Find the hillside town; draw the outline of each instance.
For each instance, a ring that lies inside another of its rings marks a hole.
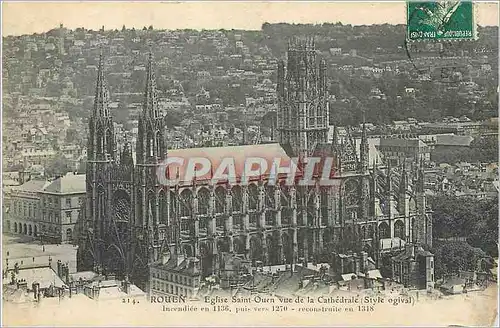
[[[45,33],[3,37],[3,133],[2,212],[3,218],[4,300],[17,303],[43,302],[47,299],[81,298],[122,301],[140,301],[151,295],[202,300],[207,296],[244,297],[257,294],[277,296],[294,295],[347,295],[354,291],[368,294],[395,293],[433,298],[482,290],[495,283],[498,252],[493,254],[479,245],[468,245],[473,251],[468,263],[461,267],[442,266],[437,274],[440,251],[415,246],[398,237],[382,239],[381,249],[399,253],[391,259],[392,270],[382,270],[367,252],[341,254],[329,262],[315,263],[303,258],[297,263],[271,265],[237,256],[220,255],[217,272],[206,278],[197,257],[177,254],[162,258],[148,273],[149,284],[147,290],[112,274],[78,270],[79,222],[82,218],[87,197],[88,127],[97,91],[99,60],[103,57],[116,145],[131,145],[132,158],[137,162],[136,145],[139,132],[149,53],[155,58],[158,109],[165,122],[164,136],[168,150],[192,148],[261,145],[275,142],[279,100],[277,95],[278,63],[285,55],[288,41],[294,34],[313,35],[317,49],[327,64],[329,121],[328,142],[353,136],[356,153],[361,153],[366,134],[370,166],[403,167],[410,162],[422,164],[426,197],[451,197],[456,201],[494,202],[498,200],[498,27],[480,27],[479,40],[458,46],[436,43],[406,45],[393,39],[395,34],[404,37],[404,25],[371,27],[333,24],[295,26],[265,23],[260,31],[218,30],[157,30],[152,26],[136,29],[107,30],[69,29],[61,25]],[[413,283],[405,267],[418,259],[436,266],[435,288]],[[434,234],[436,240],[468,241],[468,236],[441,236]],[[334,272],[333,267],[343,267],[343,273]]]

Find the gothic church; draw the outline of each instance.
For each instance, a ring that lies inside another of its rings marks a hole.
[[[432,223],[425,199],[422,166],[416,165],[396,168],[370,163],[367,133],[364,125],[359,146],[349,132],[341,137],[334,131],[333,140],[328,140],[329,122],[327,64],[319,56],[312,40],[289,43],[286,63],[281,60],[278,65],[277,143],[214,148],[168,149],[168,140],[164,137],[165,123],[158,106],[153,57],[149,54],[142,111],[140,115],[134,158],[130,144],[116,145],[113,121],[108,105],[108,95],[102,54],[99,63],[94,107],[89,120],[88,157],[86,177],[87,199],[80,231],[80,245],[78,253],[78,270],[90,270],[129,279],[140,287],[147,289],[150,265],[160,260],[164,254],[181,254],[199,259],[203,276],[219,273],[219,258],[221,254],[240,254],[253,262],[268,265],[294,263],[334,263],[335,270],[340,275],[361,270],[355,258],[367,259],[377,268],[390,267],[390,258],[409,245],[431,245]],[[298,157],[304,161],[311,156],[328,156],[334,159],[338,187],[324,187],[319,182],[314,186],[267,184],[267,177],[260,177],[247,184],[214,184],[208,179],[194,179],[167,186],[160,185],[156,173],[158,166],[168,156],[207,156],[214,164],[223,156],[234,156],[236,161],[243,161],[249,154],[267,157]]]

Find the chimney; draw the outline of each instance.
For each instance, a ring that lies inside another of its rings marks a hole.
[[[123,291],[127,294],[131,293],[130,292],[130,283],[127,275],[125,278],[125,279],[122,284],[123,288]]]
[[[36,301],[40,300],[38,299],[39,289],[39,285],[40,287],[39,283],[35,282],[32,284],[32,288],[34,296],[34,300]]]
[[[69,282],[69,265],[67,262],[64,266],[64,275],[66,283],[69,284],[70,280]]]
[[[27,289],[27,283],[25,279],[22,279],[18,281],[17,284],[17,289],[22,289],[20,288]]]

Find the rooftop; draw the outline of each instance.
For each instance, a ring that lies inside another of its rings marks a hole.
[[[44,188],[43,192],[50,193],[62,194],[81,193],[86,193],[86,174],[79,174],[69,173],[64,176],[58,178],[52,182]]]
[[[52,268],[47,266],[43,267],[21,268],[16,276],[16,280],[25,280],[27,284],[28,289],[32,289],[32,284],[36,282],[40,284],[40,288],[43,289],[47,288],[50,286],[61,287],[65,286],[64,282],[57,275]],[[2,284],[6,284],[10,283],[10,279],[4,279]]]
[[[241,179],[244,175],[245,163],[248,158],[264,158],[267,163],[267,169],[262,171],[262,175],[269,174],[273,163],[276,158],[281,158],[280,167],[288,167],[290,164],[290,158],[279,144],[275,143],[274,144],[235,146],[179,149],[169,150],[169,157],[177,157],[184,160],[183,165],[168,165],[168,173],[171,178],[178,176],[182,182],[192,182],[185,177],[190,175],[186,174],[187,168],[187,159],[196,158],[204,158],[209,160],[211,165],[211,170],[206,173],[196,177],[199,181],[211,179],[219,166],[222,162],[221,159],[229,159],[229,161],[234,161],[236,179]]]
[[[46,186],[48,186],[49,182],[45,180],[30,180],[25,183],[19,186],[14,187],[13,186],[12,191],[26,192],[39,192],[43,190]]]

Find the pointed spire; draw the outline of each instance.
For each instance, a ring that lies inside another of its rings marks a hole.
[[[334,125],[333,132],[333,139],[332,141],[333,147],[337,147],[338,145],[338,130],[336,125]]]
[[[407,161],[403,160],[402,170],[401,174],[400,187],[400,193],[402,194],[406,193],[408,186],[408,180],[406,168],[406,162]]]
[[[423,160],[421,160],[418,166],[417,176],[416,191],[419,192],[424,192],[425,188],[424,175],[424,169]]]
[[[388,162],[387,167],[387,187],[389,194],[392,192],[392,171],[391,162],[389,158],[387,161]]]
[[[109,98],[109,94],[107,88],[106,81],[104,75],[104,60],[102,50],[101,48],[98,67],[97,76],[96,90],[94,104],[93,117],[109,117],[109,110],[108,106]]]
[[[159,117],[159,110],[157,100],[157,94],[155,74],[154,73],[153,56],[152,52],[149,52],[147,65],[146,72],[146,85],[144,102],[143,107],[143,113],[144,117],[148,117],[152,119],[155,119]]]
[[[368,169],[369,161],[369,143],[368,145],[366,126],[364,119],[364,111],[363,113],[363,118],[362,133],[360,147],[360,170],[365,173]]]

